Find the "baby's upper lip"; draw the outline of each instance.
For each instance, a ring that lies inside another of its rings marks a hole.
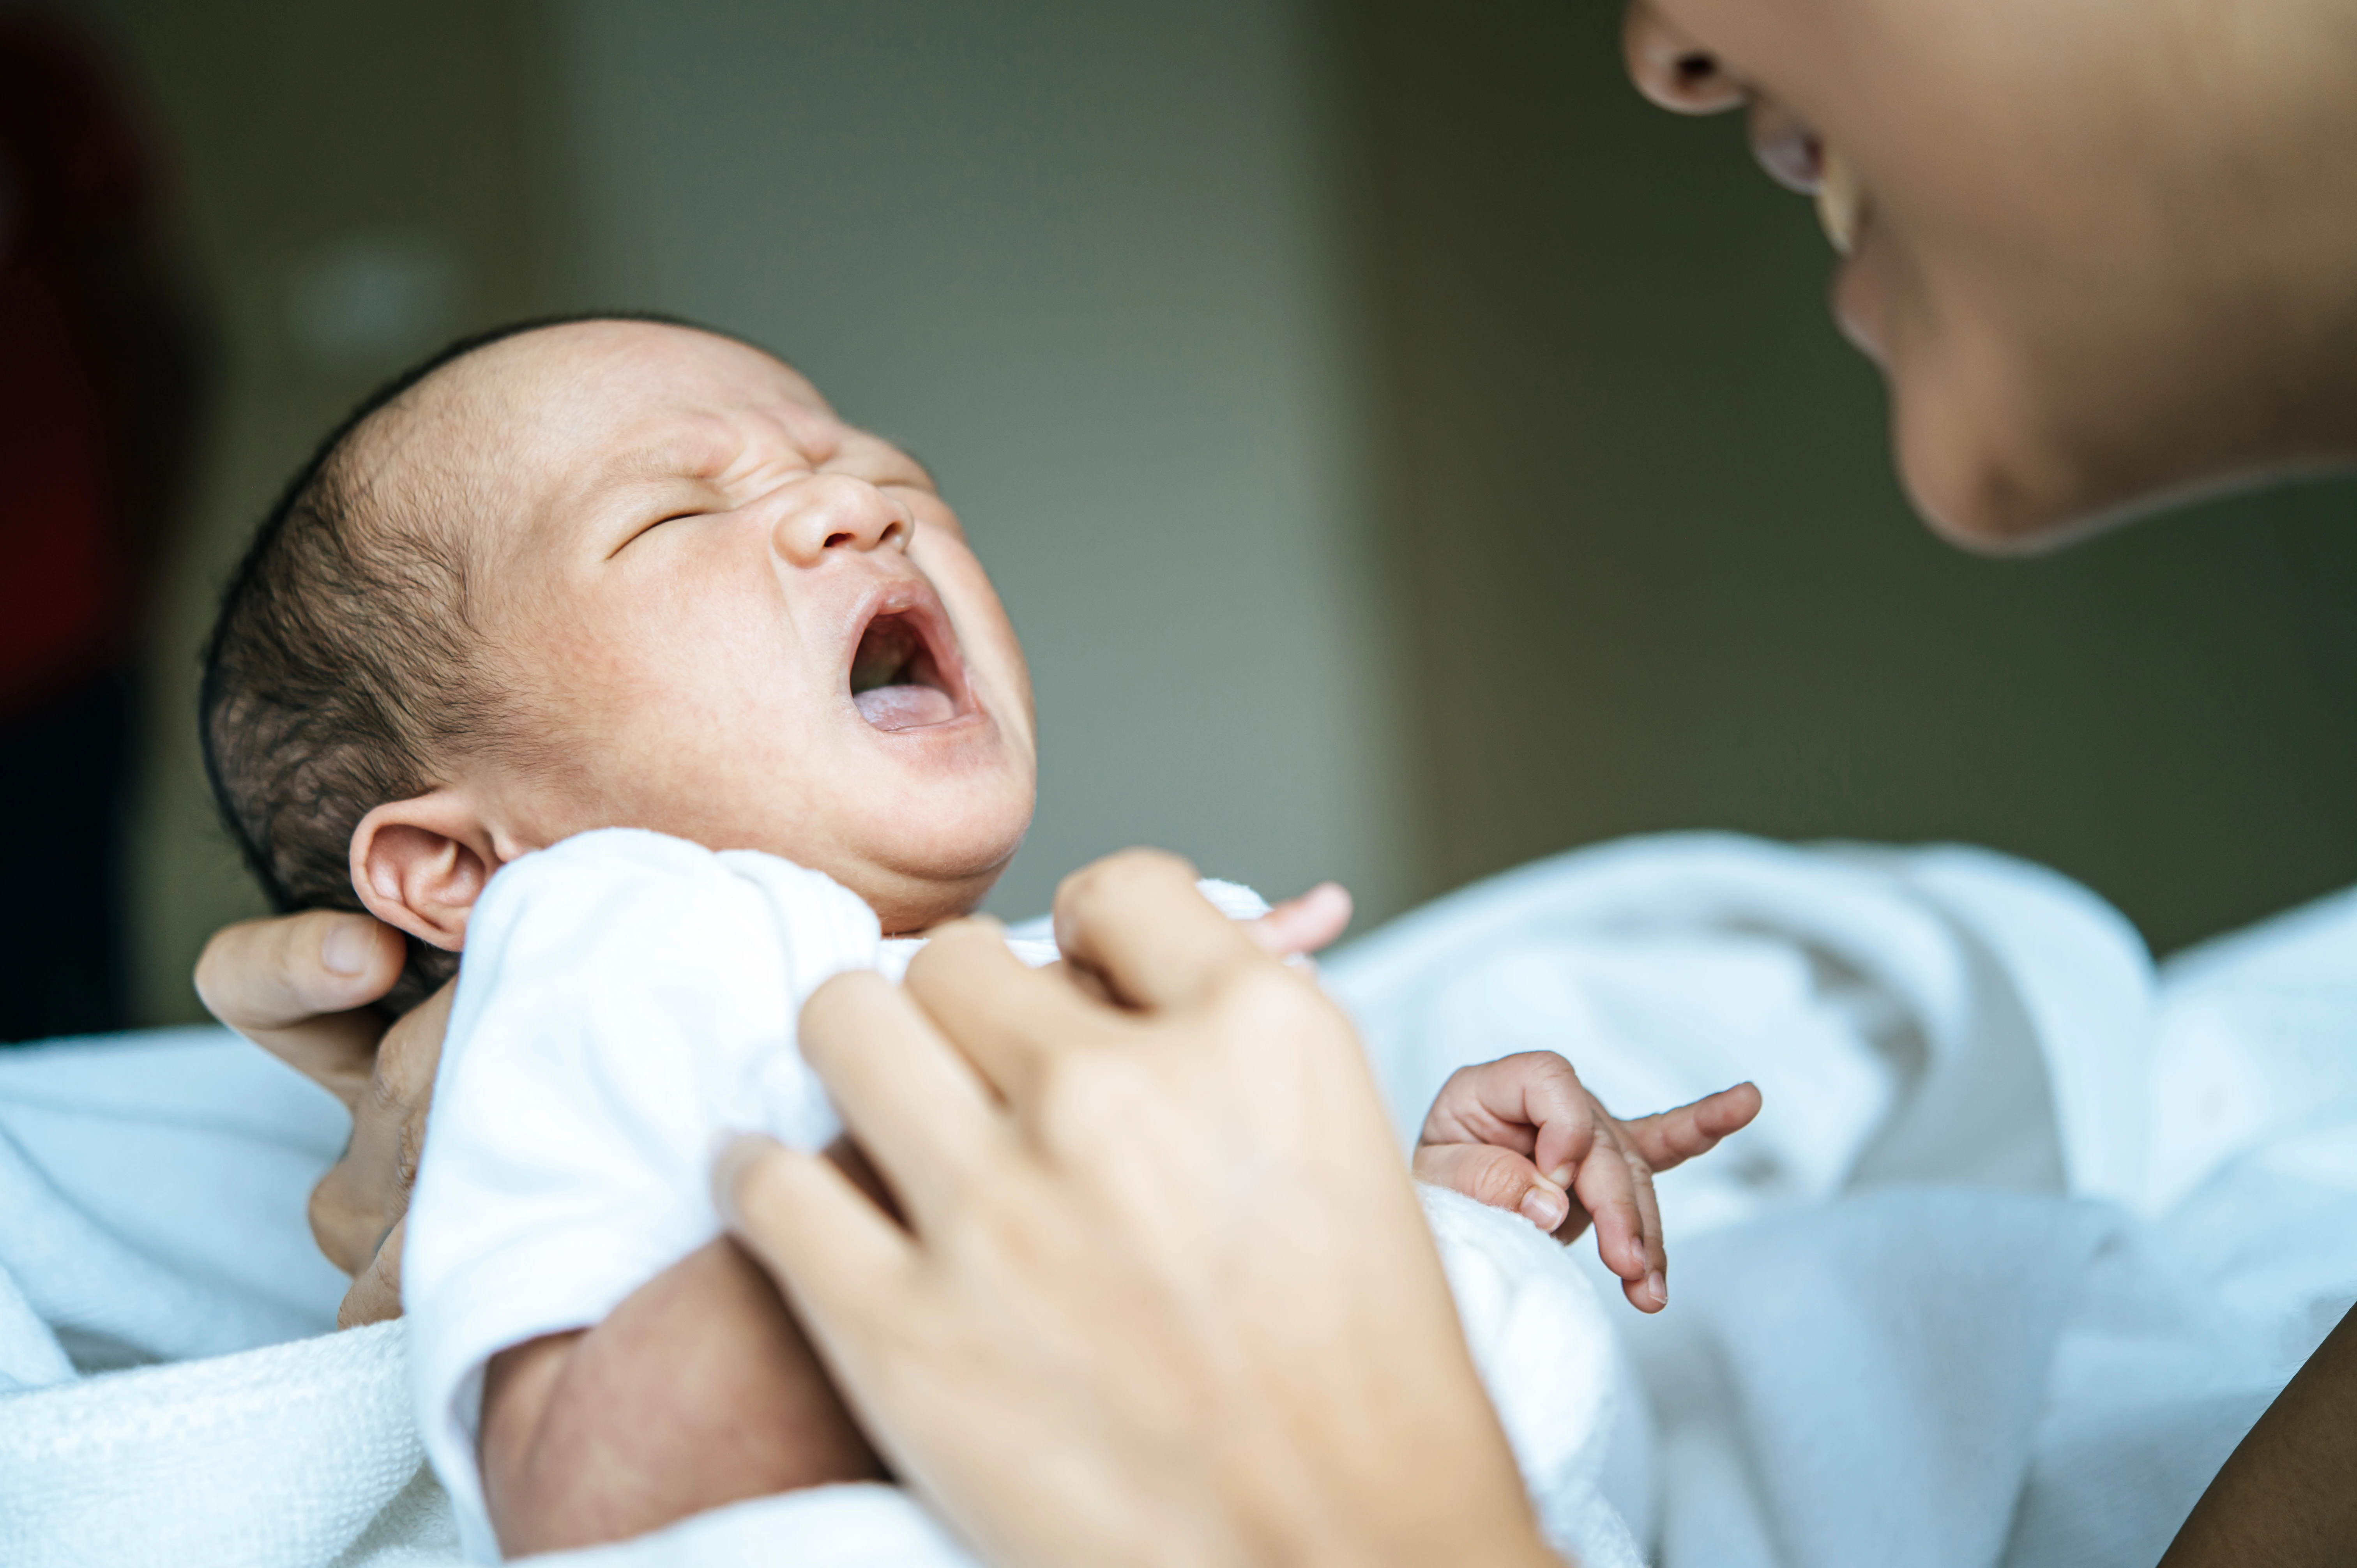
[[[841,664],[844,690],[848,694],[855,662],[869,628],[879,619],[896,616],[918,633],[946,693],[962,716],[974,706],[958,641],[944,605],[931,583],[921,577],[894,577],[877,585],[861,599],[851,619]]]

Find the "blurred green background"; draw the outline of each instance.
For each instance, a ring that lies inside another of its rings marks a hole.
[[[1517,0],[1203,0],[1184,8],[1130,1],[417,0],[400,7],[231,0],[79,0],[61,7],[114,68],[163,167],[170,250],[205,320],[209,381],[194,499],[161,557],[143,666],[149,693],[127,897],[134,1018],[194,1016],[188,969],[207,931],[257,905],[210,817],[192,746],[194,650],[242,539],[317,435],[377,381],[458,331],[546,311],[603,306],[672,309],[766,341],[807,371],[849,416],[905,440],[943,477],[1033,653],[1046,746],[1040,820],[993,908],[1034,909],[1079,861],[1129,842],[1161,843],[1274,893],[1329,875],[1354,885],[1371,918],[1528,857],[1637,830],[1720,826],[1794,838],[1975,841],[2046,862],[2092,885],[2167,950],[2357,878],[2357,489],[2321,483],[2212,505],[2038,563],[1979,561],[1935,542],[1908,513],[1890,474],[1879,384],[1827,323],[1828,255],[1809,210],[1751,166],[1738,123],[1676,121],[1645,107],[1619,73],[1617,6]]]

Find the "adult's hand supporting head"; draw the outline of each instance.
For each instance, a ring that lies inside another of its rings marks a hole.
[[[388,1027],[372,1004],[388,993],[403,970],[404,945],[398,933],[365,916],[318,911],[225,927],[210,940],[195,971],[199,995],[216,1018],[322,1084],[351,1111],[354,1133],[345,1153],[315,1187],[308,1211],[316,1240],[328,1258],[355,1277],[338,1316],[346,1327],[399,1316],[401,1233],[451,998],[450,985]]]
[[[224,927],[209,941],[194,974],[199,995],[216,1018],[322,1084],[352,1112],[354,1132],[344,1154],[314,1187],[309,1208],[310,1226],[324,1254],[355,1279],[339,1311],[339,1326],[354,1326],[399,1316],[403,1226],[456,982],[389,1026],[373,1004],[387,994],[402,972],[405,951],[399,932],[364,915],[314,911]],[[1316,950],[1333,940],[1348,923],[1351,902],[1341,888],[1326,883],[1282,904],[1245,929],[1262,948],[1282,958]]]
[[[1031,1568],[1155,1557],[1172,1563],[1548,1563],[1508,1448],[1477,1379],[1399,1154],[1351,1028],[1328,999],[1200,899],[1182,862],[1135,851],[1080,872],[1059,891],[1056,930],[1069,960],[1103,988],[1101,999],[1054,972],[1027,971],[983,923],[941,932],[898,991],[872,975],[842,976],[816,993],[802,1016],[802,1047],[906,1217],[898,1224],[829,1163],[754,1138],[731,1147],[716,1177],[731,1225],[780,1283],[892,1465],[990,1560]]]

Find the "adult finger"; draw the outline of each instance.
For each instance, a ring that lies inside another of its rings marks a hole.
[[[1122,1019],[1111,997],[1092,994],[1089,972],[1066,965],[1035,972],[1012,954],[995,923],[963,920],[939,930],[910,965],[902,985],[907,996],[998,1093],[1014,1103],[1028,1103],[1047,1064],[1061,1050],[1103,1038]]]
[[[913,1267],[916,1255],[913,1240],[826,1157],[791,1149],[760,1134],[747,1134],[731,1141],[716,1156],[713,1169],[713,1197],[726,1228],[741,1241],[794,1305],[802,1323],[824,1345],[840,1341],[834,1329],[846,1321],[863,1321],[871,1302],[899,1299],[898,1282]]]
[[[337,1326],[339,1329],[356,1327],[401,1316],[400,1270],[406,1219],[397,1222],[384,1237],[367,1266],[358,1272],[338,1310]]]
[[[1252,963],[1267,961],[1248,935],[1210,904],[1195,887],[1195,870],[1180,858],[1158,851],[1133,849],[1107,857],[1067,877],[1057,891],[1054,919],[1057,940],[1068,961],[1095,972],[1117,999],[1130,1006],[1152,1010],[1182,1007],[1203,997],[1219,979]]]
[[[1561,1187],[1546,1179],[1528,1159],[1508,1149],[1476,1144],[1435,1144],[1420,1146],[1414,1155],[1414,1173],[1418,1180],[1448,1188],[1489,1206],[1518,1213],[1544,1231],[1552,1234],[1569,1219],[1571,1199]]]
[[[1726,1137],[1746,1126],[1757,1116],[1763,1101],[1755,1085],[1746,1082],[1667,1112],[1622,1122],[1622,1134],[1656,1174],[1710,1151]]]
[[[324,1253],[346,1271],[359,1274],[379,1250],[388,1230],[404,1215],[422,1148],[432,1090],[456,987],[453,981],[393,1024],[371,1055],[369,1075],[351,1103],[352,1131],[344,1156],[329,1168],[314,1189],[309,1210],[314,1236]]]
[[[314,911],[277,918],[243,922],[216,931],[200,956],[194,977],[199,998],[215,1017],[352,1103],[368,1076],[370,1057],[384,1026],[374,1015],[357,1011],[383,997],[400,975],[405,954],[400,934],[364,915]]]
[[[1351,894],[1338,883],[1327,881],[1273,907],[1266,914],[1246,925],[1246,932],[1265,953],[1283,959],[1316,952],[1333,943],[1348,927],[1354,908]]]
[[[802,1014],[799,1040],[802,1055],[825,1085],[853,1135],[912,1224],[921,1230],[955,1201],[975,1164],[998,1135],[998,1118],[985,1085],[911,997],[871,972],[855,972],[836,976],[813,993]]]

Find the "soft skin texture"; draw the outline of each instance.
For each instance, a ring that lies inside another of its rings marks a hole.
[[[622,1540],[729,1502],[831,1482],[889,1478],[770,1281],[726,1238],[696,1251],[640,1288],[598,1325],[513,1346],[492,1359],[484,1382],[480,1453],[489,1510],[504,1552],[515,1556]],[[1292,958],[1329,945],[1347,925],[1351,901],[1341,888],[1328,883],[1277,906],[1246,929],[1248,939],[1274,958]],[[898,1213],[890,1195],[856,1148],[838,1141],[823,1156],[886,1212]]]
[[[495,1356],[485,1371],[480,1457],[488,1507],[504,1552],[513,1557],[635,1537],[712,1507],[804,1487],[889,1478],[765,1273],[725,1237],[700,1248],[637,1291],[595,1327],[528,1341]],[[839,1144],[826,1155],[880,1203],[889,1201],[855,1151]]]
[[[1755,134],[1790,180],[1816,184],[1825,144],[1855,169],[1856,251],[1836,285],[1838,313],[1889,376],[1900,468],[1921,510],[1944,534],[1975,549],[2033,549],[2174,496],[2357,455],[2356,11],[2329,0],[1651,0],[1630,12],[1631,71],[1650,97],[1685,113],[1755,105]],[[1087,1160],[1084,1140],[1060,1158],[969,1158],[959,1218],[896,1240],[845,1209],[842,1241],[942,1293],[1002,1261],[1035,1210],[1058,1267],[1006,1279],[1035,1310],[968,1319],[971,1364],[944,1369],[921,1410],[890,1362],[910,1320],[834,1311],[820,1341],[856,1405],[889,1412],[885,1445],[1002,1563],[1058,1564],[1172,1541],[1172,1556],[1277,1560],[1289,1543],[1317,1561],[1542,1562],[1528,1531],[1465,1513],[1480,1535],[1434,1545],[1435,1519],[1499,1495],[1509,1465],[1499,1444],[1434,1453],[1426,1417],[1469,1420],[1448,1326],[1409,1307],[1372,1326],[1366,1315],[1427,1270],[1398,1237],[1396,1204],[1376,1204],[1390,1251],[1351,1230],[1242,1229],[1242,1256],[1272,1288],[1222,1295],[1238,1256],[1222,1247],[1143,1256],[1138,1237],[1163,1233]],[[2240,1447],[2170,1552],[2172,1568],[2244,1561],[2331,1563],[2357,1491],[2357,1372],[2346,1323]],[[1297,1127],[1276,1118],[1235,1122],[1219,1102],[1260,1092],[1273,1050],[1304,1095],[1364,1096],[1364,1069],[1305,1020],[1241,1010],[1129,1017],[1157,1069],[1182,1078],[1189,1095],[1159,1113],[1247,1172],[1282,1168],[1300,1152]],[[382,1117],[397,1124],[402,1072],[369,1074],[376,971],[325,962],[319,917],[293,917],[217,937],[200,973],[215,1013],[296,1061],[326,1064],[341,1084],[392,1079]],[[1114,1077],[1095,1019],[1035,988],[972,1002],[938,993],[925,1004],[939,1073],[903,1104],[853,1109],[860,1135],[931,1114],[975,1120],[962,1046],[992,1078],[1029,1062],[1025,1128],[1056,1133],[1060,1106]],[[780,1236],[765,1254],[789,1289],[822,1287],[830,1242],[791,1232],[762,1193],[823,1181],[812,1166],[776,1155],[746,1168],[745,1224]],[[1053,1371],[1060,1401],[1022,1477],[991,1429],[1002,1366]],[[1397,1165],[1388,1144],[1326,1129],[1305,1204],[1383,1191]],[[1175,964],[1154,893],[1100,880],[1075,930],[1124,929]],[[1238,1377],[1255,1348],[1291,1334],[1341,1279],[1363,1297],[1337,1303],[1352,1334],[1303,1345],[1266,1388]],[[1374,1405],[1346,1376],[1369,1334],[1415,1384]],[[1269,1475],[1318,1466],[1295,1500],[1220,1466],[1280,1432]],[[1227,1441],[1175,1450],[1139,1412],[1158,1397]],[[1402,1528],[1388,1539],[1318,1533],[1324,1513],[1347,1507]],[[1135,1310],[1114,1319],[1075,1315],[1125,1292]],[[339,1209],[397,1215],[400,1191]],[[1207,1376],[1174,1388],[1160,1371],[1209,1363]]]
[[[505,1553],[513,1556],[589,1546],[640,1535],[716,1506],[803,1487],[888,1478],[762,1273],[725,1240],[707,1244],[628,1299],[598,1328],[537,1339],[493,1357],[485,1378],[481,1456],[488,1505]]]
[[[199,999],[218,1019],[329,1090],[351,1112],[354,1131],[345,1152],[315,1186],[307,1212],[322,1253],[354,1278],[339,1309],[339,1327],[353,1327],[399,1316],[401,1227],[423,1142],[426,1112],[454,988],[447,985],[390,1026],[374,1005],[400,978],[407,954],[397,932],[366,916],[317,911],[225,927],[209,940],[193,976]]]
[[[1652,1176],[1707,1152],[1756,1118],[1762,1101],[1755,1085],[1744,1083],[1665,1112],[1625,1122],[1612,1116],[1581,1083],[1572,1064],[1555,1052],[1529,1052],[1459,1069],[1442,1086],[1421,1130],[1413,1165],[1419,1180],[1449,1187],[1493,1207],[1514,1210],[1568,1244],[1596,1224],[1599,1257],[1621,1280],[1627,1299],[1641,1311],[1658,1312],[1667,1305],[1667,1261]]]
[[[2231,1564],[2266,1564],[2273,1568],[2347,1563],[2357,1537],[2357,1421],[2352,1414],[2357,1390],[2357,1311],[2337,1326],[2229,1459],[2164,1556],[2161,1568],[2222,1568]]]
[[[759,848],[830,874],[876,908],[888,932],[919,930],[977,905],[1019,844],[1033,811],[1036,770],[1028,672],[995,592],[924,468],[886,442],[844,424],[801,376],[745,344],[685,328],[596,320],[549,328],[498,342],[444,367],[370,420],[357,435],[364,487],[407,526],[465,530],[472,627],[507,692],[509,736],[452,759],[438,789],[371,811],[351,841],[353,885],[374,916],[442,948],[461,947],[467,914],[491,873],[513,857],[596,826],[646,827],[717,848]],[[944,713],[912,727],[879,728],[853,700],[854,662],[870,621],[893,613],[931,627]]]
[[[816,993],[803,1015],[803,1047],[907,1217],[904,1229],[825,1162],[754,1139],[734,1148],[716,1186],[741,1240],[772,1270],[892,1467],[989,1561],[1044,1567],[1142,1561],[1178,1564],[1549,1564],[1501,1430],[1474,1374],[1431,1243],[1355,1036],[1339,1010],[1305,977],[1273,961],[1193,892],[1191,869],[1166,855],[1132,852],[1070,878],[1056,900],[1059,943],[1108,1001],[1015,961],[986,925],[940,932],[897,990],[871,975],[840,976]]]
[[[2161,500],[2296,468],[2348,464],[2357,448],[2357,9],[2335,0],[1638,0],[1628,11],[1629,64],[1641,91],[1674,111],[1710,113],[1749,105],[1760,158],[1784,182],[1813,190],[1828,148],[1856,174],[1858,232],[1835,286],[1844,329],[1884,368],[1892,396],[1894,446],[1910,497],[1939,531],[1971,548],[2040,547]]]

